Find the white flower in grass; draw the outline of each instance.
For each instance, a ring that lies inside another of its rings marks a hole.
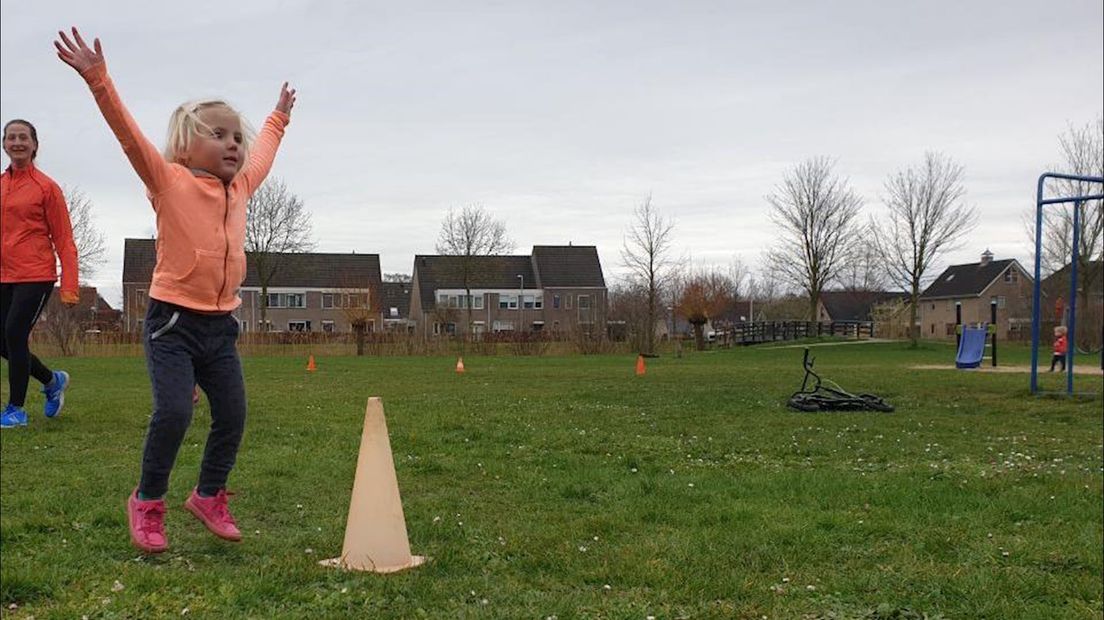
[[[609,591],[612,589],[611,585],[609,584],[605,584],[603,587],[604,590]]]
[[[343,587],[340,592],[343,594],[349,593],[348,592],[348,587]]]
[[[306,548],[304,551],[304,553],[308,555],[313,554],[314,550],[311,548]]]
[[[782,580],[783,583],[788,583],[790,582],[790,578],[788,577],[783,577]]]
[[[632,467],[634,468],[631,468],[631,472],[633,473],[637,473],[638,469],[636,467]]]
[[[181,615],[188,615],[190,612],[190,608],[188,607],[186,607],[181,610]]]
[[[807,585],[806,588],[806,590],[811,592],[816,590],[816,586],[812,585]]]
[[[433,523],[438,523],[441,519],[441,517],[439,516],[435,516],[433,519]]]
[[[115,580],[111,588],[113,592],[119,592],[125,589],[125,587],[119,580]]]
[[[579,551],[584,553],[587,552],[587,547],[582,545],[581,544],[578,548]]]

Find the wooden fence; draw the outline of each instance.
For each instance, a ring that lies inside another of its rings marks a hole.
[[[716,341],[719,346],[747,345],[812,338],[824,336],[836,336],[854,339],[865,339],[875,337],[875,324],[871,321],[843,321],[823,322],[801,321],[763,321],[761,322],[741,322],[732,324],[726,329],[717,332]]]

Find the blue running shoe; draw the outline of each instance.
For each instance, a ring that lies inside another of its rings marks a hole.
[[[50,385],[44,387],[42,390],[46,397],[45,407],[44,409],[46,417],[52,418],[58,415],[61,411],[64,405],[64,393],[70,383],[70,379],[68,373],[64,371],[54,371],[53,375],[54,377]]]
[[[22,407],[16,407],[9,402],[0,415],[0,428],[12,428],[27,425],[27,415]]]

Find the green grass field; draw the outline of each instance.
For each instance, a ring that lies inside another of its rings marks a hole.
[[[317,373],[304,372],[305,359],[278,357],[244,359],[251,411],[245,440],[231,484],[232,507],[247,538],[238,546],[218,541],[180,507],[195,479],[210,414],[202,403],[176,465],[166,518],[171,550],[159,557],[143,557],[128,544],[123,501],[135,485],[151,399],[141,358],[64,359],[74,381],[62,419],[45,420],[39,393],[32,388],[30,427],[2,431],[0,498],[3,615],[12,618],[557,618],[664,619],[687,618],[1101,618],[1104,531],[1104,418],[1100,398],[1034,398],[1027,393],[1027,375],[911,369],[916,365],[953,363],[951,347],[937,344],[916,351],[895,343],[817,348],[817,368],[850,390],[878,392],[897,406],[897,413],[796,413],[783,403],[801,381],[800,349],[754,348],[704,352],[649,360],[646,377],[635,377],[633,356],[465,357],[467,372],[457,376],[448,357],[319,358]],[[383,397],[412,550],[432,560],[416,570],[384,576],[336,571],[316,565],[341,549],[366,397]],[[1026,364],[1026,350],[1006,346],[1001,362]],[[1079,379],[1079,388],[1101,391],[1099,376]],[[1061,378],[1046,375],[1047,386],[1058,389]]]

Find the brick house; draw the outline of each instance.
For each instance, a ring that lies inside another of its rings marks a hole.
[[[900,292],[874,291],[842,291],[823,291],[818,301],[818,320],[823,322],[836,321],[872,321],[880,314],[885,314],[880,307],[898,308],[902,303],[907,304],[908,294]]]
[[[79,302],[69,310],[68,320],[76,321],[81,331],[92,332],[115,332],[120,331],[122,323],[122,312],[112,307],[98,292],[97,287],[80,286],[78,290],[79,294]],[[59,288],[55,287],[54,291],[39,317],[39,324],[45,324],[50,322],[52,316],[65,308],[61,302]]]
[[[289,253],[276,255],[280,265],[268,287],[267,325],[261,326],[261,287],[254,261],[247,252],[247,274],[239,293],[243,304],[232,313],[239,321],[242,332],[262,331],[343,332],[352,331],[352,322],[365,320],[367,331],[379,330],[383,324],[381,309],[381,273],[378,254]],[[156,258],[155,239],[126,239],[124,248],[123,283],[123,328],[128,331],[140,331],[148,302],[148,293]]]
[[[823,291],[818,301],[817,317],[819,322],[833,322],[870,321],[875,323],[874,332],[878,337],[903,338],[908,336],[909,310],[909,294],[902,292],[872,291],[841,291]]]
[[[993,260],[993,254],[986,249],[978,263],[949,266],[919,296],[919,311],[921,326],[921,337],[932,339],[955,339],[956,303],[961,303],[963,324],[986,322],[990,321],[990,301],[997,302],[998,337],[1021,339],[1024,332],[1029,332],[1031,323],[1033,279],[1015,259]]]
[[[592,246],[534,246],[531,255],[465,257],[461,256],[419,255],[415,256],[409,316],[422,336],[429,337],[444,334],[467,334],[470,330],[466,327],[469,305],[471,312],[470,332],[547,331],[558,333],[575,333],[581,330],[598,335],[605,334],[608,303],[607,290],[596,248]],[[464,280],[465,270],[472,298],[468,300]]]

